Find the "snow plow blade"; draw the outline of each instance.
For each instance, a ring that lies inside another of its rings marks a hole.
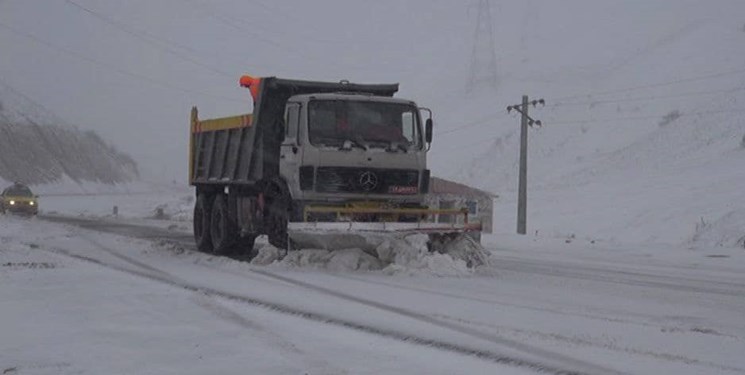
[[[404,223],[378,222],[374,223],[364,222],[351,222],[347,223],[335,222],[311,223],[306,222],[302,223],[289,223],[288,228],[288,234],[293,243],[298,247],[332,250],[351,248],[359,248],[365,251],[375,250],[384,240],[397,237],[401,238],[411,234],[428,234],[432,241],[458,236],[470,232],[478,232],[481,228],[480,224],[455,225],[442,223]]]
[[[468,223],[467,210],[451,209],[444,210],[422,209],[396,209],[333,207],[306,207],[306,219],[311,212],[335,213],[338,217],[350,220],[362,217],[359,215],[380,215],[376,217],[396,218],[396,215],[418,215],[424,220],[438,215],[452,215],[453,223],[437,223],[429,221],[410,222],[390,221],[374,221],[294,222],[288,223],[288,236],[293,248],[304,249],[313,249],[336,250],[358,248],[374,256],[381,245],[395,241],[402,241],[412,235],[427,235],[427,249],[431,252],[437,252],[465,259],[468,263],[472,263],[470,255],[465,256],[457,254],[464,251],[469,252],[484,252],[479,243],[472,236],[481,232],[481,223]]]

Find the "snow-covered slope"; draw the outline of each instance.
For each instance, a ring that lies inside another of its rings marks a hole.
[[[0,183],[6,185],[8,181],[15,181],[30,185],[49,184],[65,184],[68,179],[77,183],[104,184],[112,185],[132,182],[139,178],[137,166],[133,159],[105,141],[93,130],[84,131],[68,124],[45,108],[0,80],[0,160]]]
[[[742,6],[712,7],[707,3],[683,2],[676,8],[657,3],[636,7],[615,5],[594,15],[606,15],[615,11],[617,20],[583,33],[579,31],[590,23],[578,15],[577,22],[553,33],[539,21],[532,48],[546,50],[541,63],[525,58],[519,68],[511,65],[518,57],[502,54],[503,69],[498,91],[452,101],[453,110],[440,119],[443,128],[439,133],[432,154],[436,171],[500,194],[495,209],[495,232],[513,232],[515,227],[519,136],[519,116],[502,109],[509,104],[518,104],[523,94],[546,99],[546,107],[531,108],[531,115],[543,121],[544,127],[529,130],[529,182],[528,229],[534,235],[576,236],[627,242],[657,242],[704,245],[741,245],[745,230],[742,212],[745,207],[745,143],[745,54],[742,49],[745,38],[742,21],[731,11]],[[558,4],[547,12],[558,18],[562,11]],[[579,40],[564,40],[568,35],[582,35]],[[728,227],[727,234],[711,227]]]

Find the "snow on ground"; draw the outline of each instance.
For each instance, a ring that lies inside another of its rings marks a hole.
[[[740,354],[745,348],[745,327],[742,320],[745,258],[738,248],[682,249],[672,246],[627,246],[579,238],[566,239],[508,235],[493,236],[492,263],[466,275],[416,271],[390,272],[372,266],[367,254],[350,250],[331,257],[318,251],[298,252],[270,265],[251,264],[186,250],[181,246],[98,233],[33,218],[0,217],[0,329],[0,370],[21,374],[126,373],[480,373],[521,374],[537,370],[529,365],[507,366],[488,359],[495,355],[559,369],[576,369],[587,374],[620,373],[732,374],[745,373],[745,363]],[[471,348],[482,355],[469,355],[442,348]]]
[[[97,184],[85,183],[79,184],[72,181],[63,181],[56,184],[31,186],[32,190],[39,196],[40,211],[48,214],[61,213],[68,215],[105,217],[114,215],[114,207],[116,207],[117,215],[122,218],[157,218],[178,221],[191,221],[191,213],[193,209],[193,191],[189,186],[177,185],[156,184],[141,182],[119,185]]]
[[[743,247],[741,239],[745,236],[745,221],[741,212],[745,206],[745,189],[737,188],[745,182],[745,152],[741,152],[730,159],[691,166],[684,166],[651,172],[631,171],[584,183],[562,187],[535,188],[529,191],[528,206],[528,226],[530,234],[551,237],[577,237],[621,243],[674,245],[682,248],[716,246]],[[497,232],[505,234],[514,231],[516,212],[516,194],[510,193],[501,196],[495,203],[494,224]]]
[[[506,233],[484,236],[490,263],[472,270],[445,255],[425,253],[416,235],[408,246],[393,243],[379,249],[377,258],[355,248],[336,252],[310,249],[294,252],[277,262],[278,250],[259,239],[260,255],[250,264],[186,250],[182,245],[159,241],[154,243],[47,223],[41,219],[48,213],[161,228],[183,236],[185,242],[190,243],[190,222],[178,217],[154,219],[153,207],[168,207],[167,212],[190,211],[189,190],[156,189],[147,194],[105,194],[90,196],[41,196],[41,218],[26,220],[10,216],[2,217],[0,229],[1,300],[14,301],[13,308],[0,313],[16,340],[0,340],[0,365],[30,374],[89,372],[150,373],[256,372],[271,373],[532,373],[533,367],[508,367],[439,349],[406,344],[398,341],[443,343],[562,368],[582,368],[588,373],[715,373],[730,374],[745,373],[745,364],[739,355],[745,348],[745,327],[742,323],[745,255],[728,224],[702,222],[686,246],[651,242],[636,244],[577,231],[574,235],[561,232],[523,236]],[[161,278],[182,282],[174,287],[107,270],[63,256],[54,249]],[[260,307],[214,296],[215,291],[260,302]],[[348,326],[362,326],[385,332],[383,337],[352,330]],[[114,218],[108,208],[119,204],[121,213]],[[135,361],[116,361],[122,351]],[[65,345],[74,334],[76,345]],[[314,317],[308,323],[296,315]],[[273,309],[293,312],[278,314]]]
[[[0,370],[5,374],[201,374],[210,373],[321,374],[436,373],[445,374],[461,372],[489,374],[498,368],[506,374],[523,374],[529,371],[500,366],[471,357],[436,350],[337,326],[307,320],[292,314],[278,314],[266,307],[242,304],[213,295],[147,279],[62,255],[68,252],[93,257],[103,248],[126,248],[129,257],[148,253],[152,245],[108,235],[84,235],[73,229],[45,223],[35,219],[4,218],[0,223],[0,329]],[[115,257],[104,257],[102,262],[112,262]],[[212,273],[212,277],[220,277],[220,273]]]

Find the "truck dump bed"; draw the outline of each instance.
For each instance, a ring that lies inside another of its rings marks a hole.
[[[192,108],[189,164],[190,184],[236,184],[251,185],[263,179],[269,179],[279,174],[280,123],[283,118],[286,102],[292,96],[304,94],[344,92],[366,93],[371,95],[392,97],[398,90],[398,84],[357,84],[345,82],[324,82],[280,79],[275,77],[255,78],[243,76],[240,83],[251,90],[254,102],[253,113],[216,119],[200,120],[196,107]]]

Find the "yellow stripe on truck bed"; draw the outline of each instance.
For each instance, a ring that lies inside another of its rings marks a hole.
[[[210,119],[197,121],[194,131],[196,133],[210,131],[225,130],[252,126],[252,114],[245,114],[236,116],[213,119]]]

